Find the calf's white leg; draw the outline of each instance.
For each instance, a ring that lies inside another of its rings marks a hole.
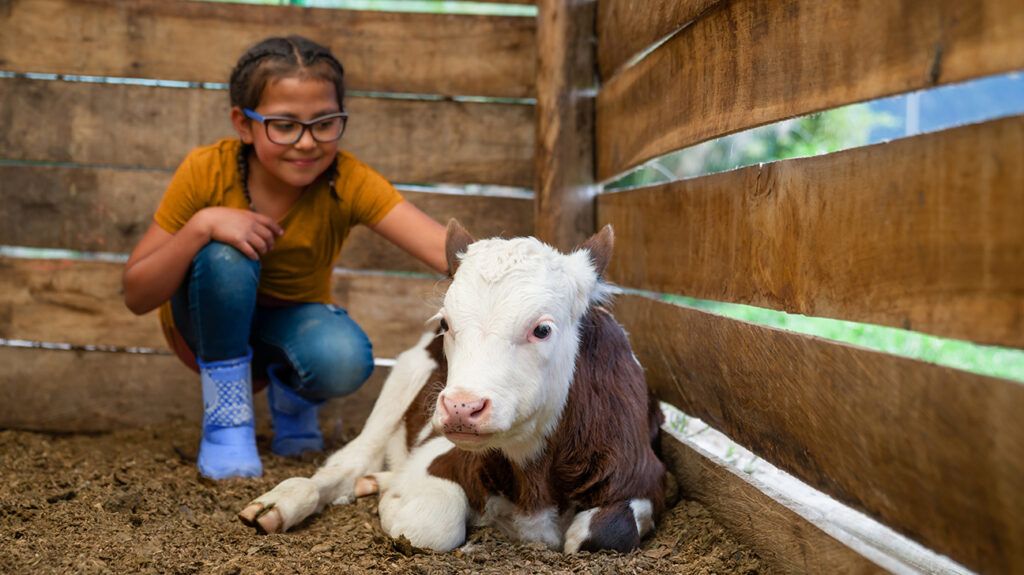
[[[465,492],[457,483],[430,475],[427,470],[431,462],[438,456],[453,448],[453,444],[446,439],[439,437],[430,440],[413,452],[402,469],[394,473],[375,474],[375,478],[380,489],[379,513],[382,527],[392,538],[406,537],[413,546],[443,552],[451,550],[465,543],[470,507]]]
[[[399,355],[395,366],[386,381],[363,430],[354,440],[328,458],[325,463],[311,478],[293,477],[282,482],[270,491],[254,499],[239,514],[240,521],[262,532],[273,533],[286,531],[331,503],[339,504],[350,503],[356,496],[356,483],[358,479],[373,472],[383,470],[385,449],[395,434],[404,435],[403,420],[405,413],[437,365],[424,348],[435,335],[427,332],[417,345]]]

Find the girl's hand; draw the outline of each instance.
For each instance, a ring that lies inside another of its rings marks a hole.
[[[193,218],[200,218],[200,222],[211,240],[215,240],[233,246],[251,259],[256,260],[267,253],[273,248],[276,239],[285,232],[274,219],[265,215],[246,210],[222,207],[211,207],[200,210]]]

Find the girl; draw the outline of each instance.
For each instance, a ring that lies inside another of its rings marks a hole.
[[[172,349],[201,376],[205,414],[197,465],[201,474],[215,479],[261,475],[262,468],[255,442],[251,374],[266,374],[274,434],[272,451],[286,456],[323,448],[316,407],[326,399],[352,393],[369,377],[374,363],[368,338],[343,309],[331,305],[330,277],[333,265],[352,226],[362,223],[440,272],[445,272],[445,228],[405,201],[385,179],[338,146],[347,124],[342,66],[328,49],[303,37],[267,38],[242,55],[230,76],[231,121],[238,135],[192,151],[177,170],[147,230],[127,261],[123,279],[126,306],[138,315],[160,307],[160,319]]]

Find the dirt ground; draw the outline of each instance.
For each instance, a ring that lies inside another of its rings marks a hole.
[[[292,573],[438,573],[583,573],[606,574],[635,573],[767,573],[767,568],[755,554],[733,541],[699,503],[683,500],[666,514],[642,548],[629,554],[605,553],[566,555],[538,546],[512,543],[490,529],[474,529],[467,545],[449,554],[436,554],[410,549],[384,535],[375,514],[376,498],[365,498],[350,506],[334,506],[287,534],[258,536],[235,518],[245,503],[287,477],[312,474],[323,455],[299,461],[269,455],[269,436],[259,434],[265,472],[261,479],[214,482],[200,478],[193,465],[199,433],[196,424],[184,423],[98,435],[54,435],[0,430],[0,572],[12,574],[67,573],[205,573],[221,574]],[[329,442],[336,448],[351,434],[340,431]]]

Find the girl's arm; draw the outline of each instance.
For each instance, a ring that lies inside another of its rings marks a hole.
[[[392,243],[414,256],[438,272],[446,274],[448,266],[445,252],[446,228],[407,201],[403,201],[392,209],[381,221],[370,228]]]
[[[131,254],[123,272],[123,289],[126,306],[134,313],[141,315],[154,309],[169,299],[179,287],[197,252],[213,239],[236,247],[254,261],[273,247],[274,240],[284,232],[274,220],[264,215],[232,208],[214,207],[200,210],[178,232],[171,234],[153,222]]]

